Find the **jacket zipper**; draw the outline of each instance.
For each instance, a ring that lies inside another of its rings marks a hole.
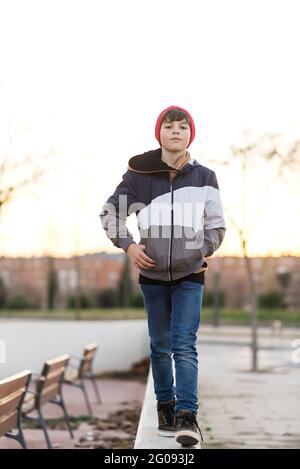
[[[169,247],[168,262],[169,278],[171,281],[173,280],[172,275],[171,269],[172,253],[172,247],[173,229],[173,215],[174,217],[173,208],[173,182],[171,178],[169,176],[170,181],[171,197],[171,231]]]
[[[173,180],[168,176],[170,181],[171,199],[171,231],[169,247],[168,260],[168,267],[169,277],[170,281],[173,281],[171,263],[172,265],[172,248],[173,232],[174,218],[173,201],[174,203],[173,196],[173,182],[178,175],[178,173],[174,176]]]

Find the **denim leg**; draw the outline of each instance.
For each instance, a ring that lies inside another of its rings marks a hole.
[[[202,305],[203,289],[203,285],[189,281],[184,281],[179,284],[172,287],[172,319],[171,324],[172,350],[175,363],[176,377],[176,403],[175,410],[184,409],[194,412],[198,411],[198,360],[196,344],[197,333],[200,323]]]
[[[172,311],[170,286],[140,284],[141,289],[144,297],[144,304],[147,315],[149,336],[150,336],[151,364],[154,386],[154,391],[157,399],[163,402],[175,398],[175,392],[172,363],[171,348],[171,317]]]

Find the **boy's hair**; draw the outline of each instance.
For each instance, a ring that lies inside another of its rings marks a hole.
[[[162,123],[165,122],[167,122],[180,121],[185,119],[188,124],[190,125],[190,123],[189,119],[187,115],[183,110],[177,109],[172,109],[168,111],[167,111],[163,118]]]

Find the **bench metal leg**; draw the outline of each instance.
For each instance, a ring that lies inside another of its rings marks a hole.
[[[17,427],[18,431],[19,432],[15,433],[12,431],[7,432],[3,435],[6,436],[8,438],[16,440],[21,445],[23,449],[27,449],[26,441],[25,440],[23,431],[22,426],[22,420],[21,415],[18,416]]]
[[[26,441],[25,440],[23,431],[21,426],[20,424],[18,428],[19,430],[19,441],[23,449],[27,449]]]
[[[58,396],[60,398],[56,400],[52,399],[49,402],[53,404],[58,405],[62,409],[67,426],[68,430],[70,434],[71,438],[74,438],[73,432],[71,426],[70,418],[67,412],[66,406],[63,397],[61,390]]]
[[[47,426],[46,422],[42,414],[40,409],[37,409],[37,411],[39,416],[38,421],[44,433],[48,448],[48,449],[52,449],[52,445],[51,442],[49,438]]]
[[[94,374],[92,374],[90,378],[92,381],[92,382],[95,392],[97,400],[97,403],[101,404],[102,402],[101,398],[100,397],[98,385],[97,380]]]
[[[67,412],[64,400],[61,394],[61,407],[62,407],[65,419],[68,429],[70,435],[73,440],[74,436],[71,426],[70,418]]]
[[[88,395],[85,384],[82,378],[80,381],[81,385],[82,386],[80,386],[84,394],[85,399],[89,414],[90,415],[92,416],[93,414],[90,402],[88,396]]]
[[[22,429],[19,428],[19,432],[18,433],[8,432],[3,435],[7,437],[7,438],[16,440],[22,447],[23,449],[27,449],[27,447]]]

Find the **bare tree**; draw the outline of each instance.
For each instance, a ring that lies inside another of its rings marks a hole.
[[[258,342],[257,333],[258,325],[257,318],[258,296],[258,291],[255,279],[252,259],[249,256],[249,251],[248,246],[252,231],[256,225],[258,218],[266,207],[266,199],[271,187],[277,182],[285,177],[288,173],[296,175],[300,168],[300,139],[294,140],[288,143],[284,142],[286,135],[282,134],[267,133],[255,139],[249,139],[250,131],[243,131],[243,143],[240,145],[233,144],[230,148],[231,157],[227,160],[223,161],[210,160],[212,163],[221,164],[226,167],[231,171],[231,165],[236,162],[239,169],[240,181],[240,192],[237,192],[236,196],[239,202],[239,208],[235,213],[230,207],[226,207],[226,217],[231,225],[237,233],[240,243],[242,254],[244,258],[250,293],[250,305],[252,340],[251,344],[252,354],[252,362],[251,371],[257,371],[259,367],[258,360]],[[259,204],[255,209],[254,215],[250,218],[247,207],[250,197],[253,204],[252,194],[249,190],[246,183],[249,176],[250,171],[255,165],[264,170],[264,186],[258,187],[252,179],[252,186],[253,190],[257,191],[261,194]]]
[[[37,188],[39,183],[43,182],[44,185],[50,184],[53,185],[53,179],[46,181],[46,175],[48,177],[57,174],[60,169],[67,165],[65,161],[56,162],[54,156],[54,150],[51,146],[42,154],[34,157],[30,155],[16,156],[11,148],[14,139],[9,135],[9,147],[0,157],[0,219],[4,206],[8,205],[13,199],[21,195],[24,190],[33,192],[34,189]],[[45,308],[47,293],[47,277],[45,280]]]
[[[85,199],[89,182],[88,176],[81,170],[75,170],[75,174],[74,174],[77,178],[77,186],[78,188],[76,202],[75,202],[77,209],[75,217],[74,232],[74,248],[73,253],[74,269],[76,273],[75,301],[74,308],[74,315],[76,320],[81,320],[82,298],[82,265],[81,242],[82,229],[83,217],[86,205],[86,201]]]
[[[53,166],[51,159],[54,150],[50,147],[38,160],[29,155],[25,156],[19,161],[15,161],[13,157],[8,153],[4,154],[0,163],[0,214],[4,205],[8,204],[12,198],[16,196],[22,189],[27,189],[33,186],[42,179],[45,175],[49,175],[50,172],[54,173],[63,166],[61,162],[59,165]]]

